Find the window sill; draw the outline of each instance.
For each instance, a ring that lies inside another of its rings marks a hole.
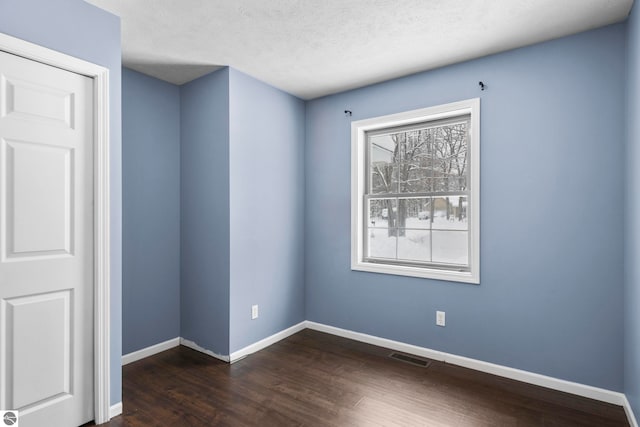
[[[362,262],[353,262],[351,266],[351,270],[358,271],[363,271],[384,274],[424,278],[439,280],[459,282],[474,284],[479,284],[479,274],[472,272],[466,272],[450,271],[426,268],[373,263],[361,261]]]

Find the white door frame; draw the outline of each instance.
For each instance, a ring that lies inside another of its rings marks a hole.
[[[109,162],[109,69],[26,41],[0,33],[0,50],[19,56],[89,77],[93,79],[94,101],[94,228],[94,383],[94,413],[96,425],[110,420],[110,239],[110,196],[109,181],[110,177]]]

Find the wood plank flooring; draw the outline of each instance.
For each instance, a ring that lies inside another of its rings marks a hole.
[[[425,368],[389,358],[390,350],[353,341],[307,329],[231,365],[184,347],[178,347],[123,367],[123,414],[103,426],[443,426],[628,426],[627,420],[621,407],[571,395],[435,361]]]

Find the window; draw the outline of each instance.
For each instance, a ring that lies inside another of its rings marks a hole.
[[[352,269],[365,271],[475,283],[479,283],[479,153],[479,98],[397,114],[352,122]]]

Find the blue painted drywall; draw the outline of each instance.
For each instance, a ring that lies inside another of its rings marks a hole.
[[[112,405],[121,401],[121,333],[122,329],[121,314],[122,243],[121,202],[121,61],[120,24],[119,18],[81,0],[3,0],[0,4],[0,32],[109,68],[110,126],[110,160],[111,222],[110,226],[111,256],[111,384],[110,400]]]
[[[640,193],[640,122],[638,118],[640,114],[640,8],[636,3],[627,22],[627,106],[627,129],[625,193],[626,198],[625,213],[625,342],[624,353],[625,357],[624,370],[625,374],[624,385],[624,391],[631,405],[636,417],[640,417],[640,261]]]
[[[124,68],[122,72],[123,208],[123,278],[122,290],[123,332],[123,355],[180,336],[180,90],[178,86]]]
[[[229,70],[224,68],[180,87],[181,126],[181,333],[182,337],[218,354],[229,355],[229,258],[229,220]]]
[[[617,25],[311,101],[306,104],[305,270],[306,313],[309,320],[616,391],[623,390],[623,168],[625,56],[625,25]],[[481,96],[481,283],[476,285],[350,271],[350,121],[466,99]],[[435,310],[447,312],[447,327],[435,327]],[[478,80],[486,82],[487,91],[479,91]],[[353,110],[353,117],[345,117],[344,109]]]
[[[234,69],[230,69],[230,263],[230,351],[233,352],[305,320],[304,299],[304,156],[304,101],[272,87]],[[254,303],[259,305],[259,318],[251,321],[251,307]]]

